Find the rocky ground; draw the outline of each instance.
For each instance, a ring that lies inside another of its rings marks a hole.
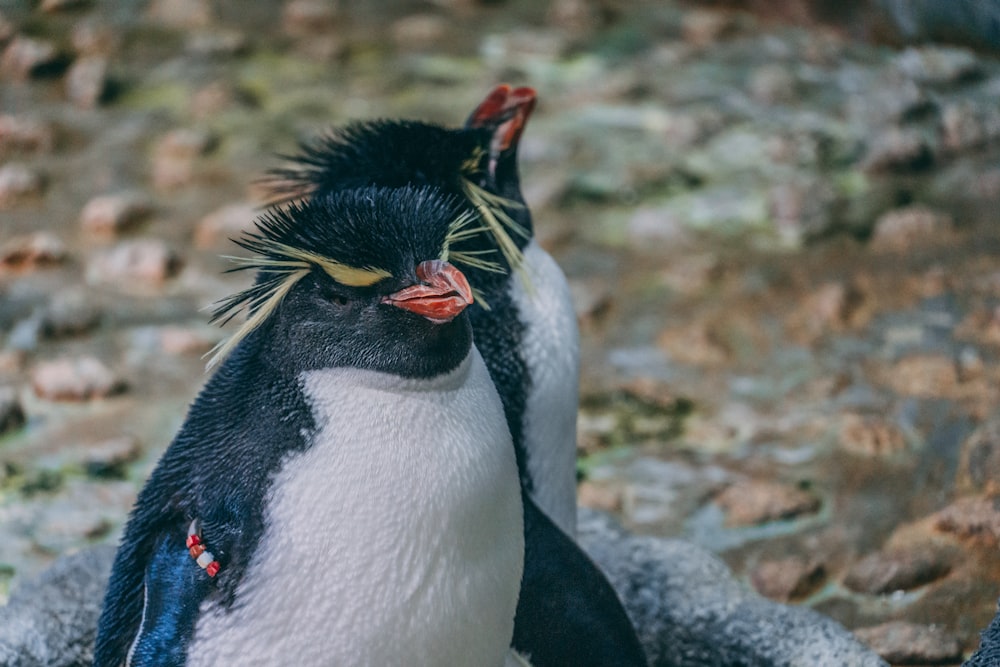
[[[107,1],[0,2],[0,599],[12,583],[82,545],[115,541],[138,487],[171,437],[204,376],[202,354],[225,334],[207,325],[204,307],[247,283],[248,275],[223,273],[233,237],[250,224],[261,201],[254,181],[300,138],[351,118],[401,115],[457,124],[499,80],[536,87],[541,101],[521,145],[525,193],[536,214],[538,234],[570,276],[583,330],[583,407],[580,418],[581,503],[614,512],[637,533],[682,537],[717,552],[746,583],[772,599],[807,605],[840,621],[893,664],[956,665],[975,648],[1000,594],[1000,288],[1000,162],[1000,59],[953,46],[886,47],[856,42],[833,28],[783,26],[736,12],[665,3],[519,2],[370,3],[361,8],[317,0],[257,3],[197,0]]]

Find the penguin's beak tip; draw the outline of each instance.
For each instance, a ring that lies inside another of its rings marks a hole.
[[[419,264],[416,268],[416,275],[420,283],[405,288],[383,298],[381,302],[418,314],[435,323],[445,323],[451,321],[473,302],[472,289],[463,273],[447,262],[442,260],[429,260]]]

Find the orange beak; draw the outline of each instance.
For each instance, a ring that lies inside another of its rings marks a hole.
[[[431,260],[420,263],[416,268],[416,276],[421,282],[398,291],[383,298],[381,302],[416,313],[435,323],[445,323],[452,320],[473,302],[472,290],[465,276],[454,266],[442,260]]]

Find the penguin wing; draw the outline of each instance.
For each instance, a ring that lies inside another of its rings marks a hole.
[[[179,531],[160,536],[145,571],[143,582],[143,607],[138,631],[128,651],[125,667],[182,667],[186,660],[186,649],[195,627],[201,602],[212,589],[211,577],[195,562],[185,544],[183,533]]]
[[[527,656],[534,667],[573,665],[577,667],[645,667],[647,662],[634,628],[614,590],[603,574],[575,542],[559,529],[535,504],[528,494],[522,494],[524,503],[525,551],[524,573],[516,614],[512,647]]]

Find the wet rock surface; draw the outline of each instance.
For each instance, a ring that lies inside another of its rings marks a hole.
[[[116,540],[134,494],[169,441],[204,377],[201,355],[224,334],[205,325],[204,307],[248,283],[217,255],[238,252],[227,240],[247,227],[261,201],[254,182],[300,139],[352,118],[413,117],[459,125],[489,87],[502,80],[536,87],[541,101],[520,145],[524,187],[541,239],[569,274],[583,330],[583,402],[580,421],[581,500],[615,513],[631,532],[629,553],[601,560],[624,586],[643,564],[688,559],[720,587],[669,588],[682,576],[665,571],[658,585],[701,598],[668,597],[677,610],[649,607],[646,633],[677,639],[700,599],[724,609],[726,599],[748,615],[715,616],[698,630],[747,637],[737,619],[756,619],[805,650],[818,633],[841,642],[840,628],[884,628],[864,637],[887,658],[955,663],[975,649],[1000,596],[996,405],[1000,405],[1000,235],[995,218],[1000,196],[1000,60],[960,46],[917,44],[903,48],[859,42],[834,29],[784,25],[739,12],[673,3],[558,3],[541,10],[524,3],[442,3],[422,9],[295,0],[261,3],[156,0],[143,8],[117,0],[105,3],[12,3],[0,21],[0,383],[16,397],[0,432],[0,600],[65,552]],[[899,623],[938,628],[951,650],[934,657],[890,653]],[[675,660],[663,652],[661,664],[722,664],[752,647],[728,647]],[[853,642],[857,663],[761,658],[759,664],[876,664]],[[928,13],[931,2],[890,3],[902,15]],[[796,603],[790,608],[745,592],[750,584],[772,599]],[[992,3],[956,3],[983,17]]]

